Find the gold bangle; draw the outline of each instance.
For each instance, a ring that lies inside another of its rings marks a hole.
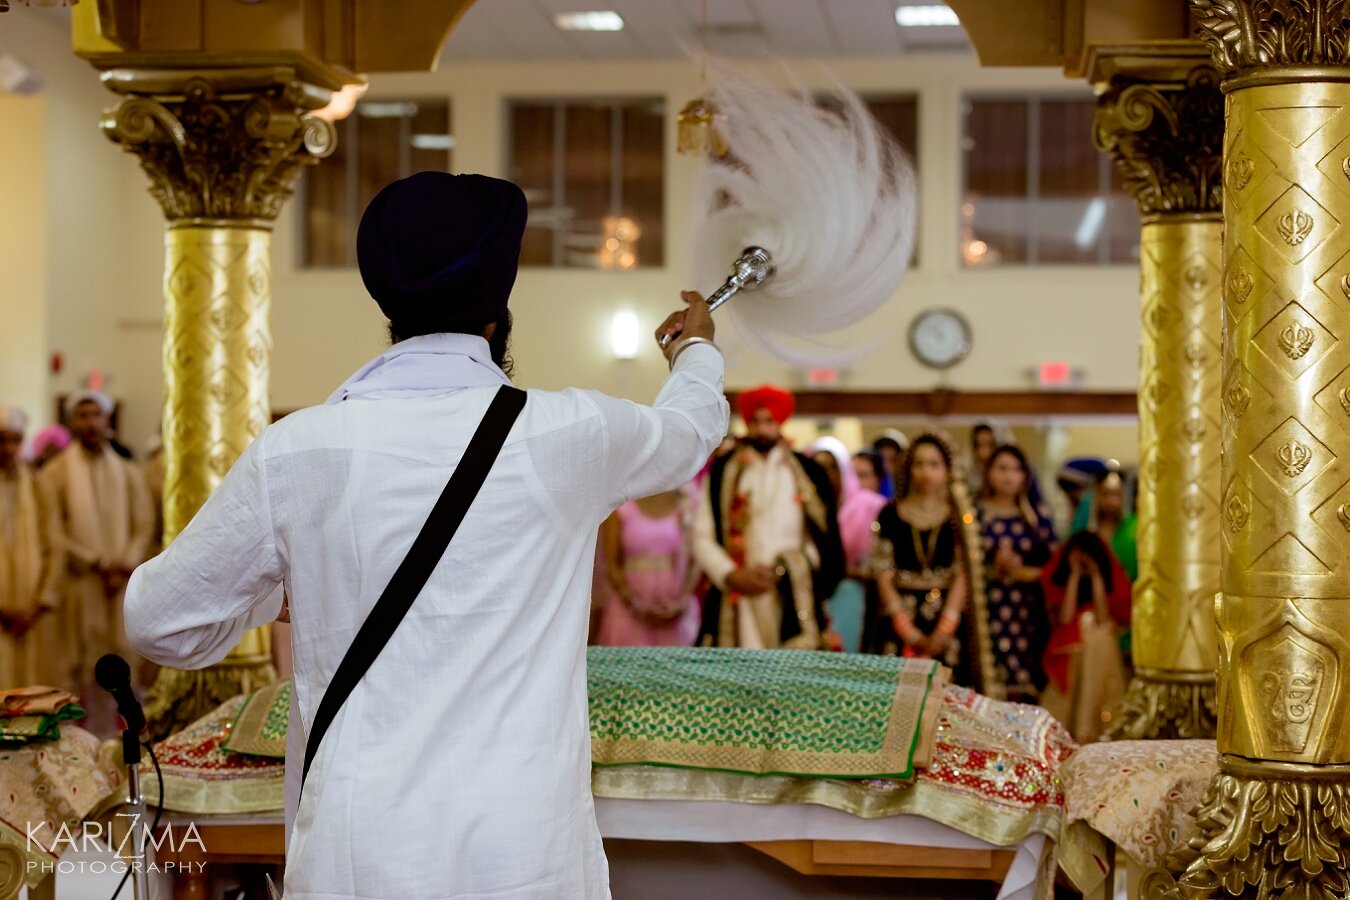
[[[683,351],[693,344],[706,344],[716,349],[715,343],[709,339],[695,336],[691,336],[682,339],[673,346],[669,360],[670,369],[673,370],[676,361]]]

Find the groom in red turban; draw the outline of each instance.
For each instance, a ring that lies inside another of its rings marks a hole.
[[[827,649],[835,644],[824,605],[844,575],[844,557],[837,523],[836,499],[826,473],[813,460],[792,451],[782,438],[782,426],[795,410],[793,393],[778,387],[766,385],[738,394],[737,409],[745,421],[747,434],[736,451],[715,461],[707,479],[694,535],[693,555],[714,586],[705,599],[700,645],[769,648]]]

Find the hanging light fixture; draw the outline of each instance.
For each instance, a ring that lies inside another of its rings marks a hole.
[[[706,72],[708,17],[707,0],[703,0],[701,10],[700,40],[702,57],[700,61],[701,71],[702,94],[685,105],[677,115],[677,152],[683,155],[701,157],[711,155],[724,156],[728,149],[724,139],[717,130],[716,125],[719,113],[709,97]]]
[[[715,106],[707,96],[701,96],[692,100],[683,107],[677,116],[677,150],[680,154],[689,156],[726,155],[727,149],[725,141],[715,127],[718,114]]]

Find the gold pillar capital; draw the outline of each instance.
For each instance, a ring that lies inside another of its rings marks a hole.
[[[1147,217],[1170,214],[1199,214],[1218,219],[1222,208],[1221,176],[1223,140],[1223,104],[1218,73],[1210,64],[1201,61],[1171,77],[1136,76],[1118,72],[1099,88],[1093,134],[1096,146],[1114,157],[1142,215]]]
[[[222,70],[111,69],[102,74],[104,84],[124,98],[104,115],[101,126],[107,137],[138,156],[151,181],[151,189],[171,225],[226,221],[268,228],[293,190],[300,169],[331,153],[336,145],[333,125],[312,112],[327,102],[329,91],[299,79],[293,68],[265,66]]]
[[[1200,35],[1225,78],[1225,90],[1243,86],[1299,81],[1308,82],[1350,81],[1350,9],[1345,0],[1188,0]]]

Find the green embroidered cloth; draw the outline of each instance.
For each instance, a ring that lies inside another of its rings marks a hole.
[[[912,778],[926,703],[932,693],[935,710],[943,692],[932,690],[940,667],[931,660],[801,651],[718,648],[590,648],[587,653],[593,765],[652,765],[713,770],[746,774],[841,778]]]
[[[800,651],[697,648],[625,648],[593,647],[588,649],[588,683],[593,764],[597,766],[655,765],[749,774],[839,778],[911,778],[928,754],[946,672],[930,660]],[[283,682],[249,696],[222,746],[224,750],[283,759],[291,683]]]
[[[221,748],[228,752],[257,756],[284,759],[292,682],[287,680],[270,685],[247,696],[239,713],[230,727],[227,736],[221,743]]]
[[[41,714],[10,716],[0,716],[0,746],[8,749],[33,743],[60,740],[60,722],[85,717],[85,711],[76,704],[67,704],[54,714]]]

